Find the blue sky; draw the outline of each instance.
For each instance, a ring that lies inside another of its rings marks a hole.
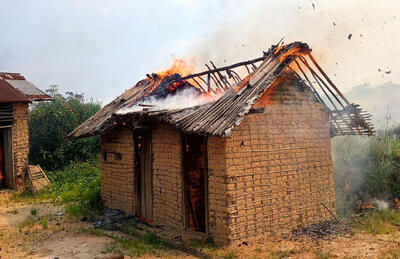
[[[309,43],[329,73],[338,75],[337,81],[347,90],[356,85],[368,82],[374,84],[390,80],[400,83],[399,63],[400,51],[393,46],[400,46],[400,4],[393,0],[385,1],[385,6],[379,1],[325,1],[295,0],[279,1],[201,0],[142,1],[98,0],[0,0],[0,26],[3,38],[0,42],[0,71],[20,72],[42,89],[46,89],[51,84],[58,84],[61,92],[73,91],[108,102],[143,78],[146,73],[161,70],[168,67],[176,57],[193,57],[199,62],[197,70],[203,70],[201,64],[211,59],[224,66],[223,60],[235,62],[256,57],[284,35],[287,41],[302,40]],[[379,73],[378,68],[392,70],[390,75]],[[347,39],[349,32],[355,35],[351,41]]]

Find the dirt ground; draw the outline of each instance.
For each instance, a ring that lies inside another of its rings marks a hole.
[[[116,256],[125,252],[120,250],[122,244],[115,241],[123,239],[125,234],[113,231],[105,231],[99,232],[94,230],[92,224],[69,219],[64,212],[64,208],[51,203],[27,204],[9,202],[10,193],[2,192],[0,196],[0,258],[118,258],[132,258],[128,256]],[[315,240],[308,237],[284,238],[280,236],[272,236],[267,238],[238,243],[225,247],[214,248],[210,247],[197,247],[206,256],[213,258],[400,258],[400,232],[388,235],[373,235],[365,233],[344,234],[337,237],[329,237]],[[171,249],[166,251],[146,251],[141,254],[142,257],[193,258],[194,256],[181,251]],[[135,240],[128,244],[134,244],[133,249],[143,249]]]
[[[282,239],[278,237],[259,240],[252,242],[247,242],[247,245],[239,244],[224,248],[226,256],[228,254],[242,258],[399,258],[400,254],[400,235],[396,234],[395,236],[383,235],[376,236],[358,233],[353,236],[344,236],[335,238],[331,240],[311,240],[306,238],[302,238],[297,241],[290,241]],[[220,252],[219,255],[225,255]]]
[[[128,256],[121,257],[119,251],[115,251],[116,239],[124,237],[124,234],[111,231],[95,232],[92,224],[71,219],[66,216],[64,212],[64,208],[51,203],[31,204],[25,204],[9,202],[10,193],[4,191],[0,193],[0,258],[27,258],[31,259],[36,258],[100,258],[132,258]],[[170,250],[154,255],[144,255],[148,258],[159,256],[166,257],[181,257],[190,258],[191,256],[179,251]],[[47,221],[47,226],[43,226],[43,221]]]

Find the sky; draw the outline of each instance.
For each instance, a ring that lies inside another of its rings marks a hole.
[[[376,85],[388,82],[400,83],[400,2],[396,0],[319,0],[274,0],[160,0],[156,1],[112,0],[0,0],[0,26],[2,33],[0,44],[0,72],[19,72],[44,91],[50,84],[57,84],[61,93],[69,91],[84,94],[106,104],[145,77],[146,73],[166,70],[176,58],[195,59],[198,71],[204,70],[204,63],[210,60],[221,66],[258,57],[273,44],[283,37],[286,43],[297,40],[307,42],[313,50],[313,54],[320,64],[343,92],[350,91],[352,87],[366,83]]]

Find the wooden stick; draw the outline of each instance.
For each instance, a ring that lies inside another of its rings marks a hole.
[[[324,203],[320,201],[320,204],[322,204],[324,208],[328,210],[328,211],[337,222],[341,225],[342,225],[342,224],[338,219],[332,212]]]
[[[253,64],[264,60],[270,56],[269,54],[268,56],[266,56],[260,57],[255,59],[237,63],[232,65],[223,67],[208,71],[206,71],[190,75],[182,78],[182,80],[188,79],[190,78],[208,74],[211,73],[216,72],[233,69],[234,68],[248,64]]]
[[[334,84],[326,74],[315,60],[311,54],[310,52],[308,55],[309,57],[320,72],[325,78],[328,82],[337,92],[348,105],[350,105],[349,101],[345,98],[345,97],[340,91]]]
[[[219,76],[221,80],[224,84],[226,89],[230,88],[231,86],[228,80],[227,81],[225,77],[224,79],[224,76],[219,72],[221,71],[216,71],[217,75]],[[216,67],[212,61],[210,61],[210,62],[214,69],[218,69]]]

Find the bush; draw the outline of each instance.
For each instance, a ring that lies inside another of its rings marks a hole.
[[[52,184],[35,195],[36,198],[43,199],[54,199],[66,204],[66,212],[73,217],[91,217],[98,213],[102,209],[102,205],[100,193],[100,163],[98,158],[82,163],[73,162],[61,171],[50,171],[47,173],[48,177]]]
[[[369,160],[369,139],[359,137],[349,136],[347,137],[335,137],[332,141],[332,154],[334,169],[333,179],[335,186],[337,211],[338,215],[343,218],[347,218],[352,212],[352,208],[355,203],[363,198],[367,198],[367,194],[363,192],[363,188],[365,180],[365,175],[366,165]]]
[[[400,225],[400,215],[397,211],[391,210],[377,210],[371,211],[366,213],[360,217],[355,219],[356,226],[367,231],[368,233],[373,234],[389,234],[397,232]]]
[[[51,93],[53,94],[54,102],[44,102],[34,105],[29,113],[29,119],[28,123],[29,129],[30,143],[29,162],[32,164],[39,164],[46,170],[60,170],[72,161],[85,161],[94,157],[99,154],[100,148],[99,137],[67,140],[66,136],[87,119],[97,112],[101,108],[101,104],[91,101],[85,102],[82,95],[75,95],[71,93],[66,97],[56,93],[57,88],[53,86]]]
[[[400,140],[398,136],[393,134],[376,137],[365,138],[357,137],[345,137],[335,138],[332,144],[332,149],[334,165],[334,180],[336,193],[337,209],[339,216],[344,217],[348,217],[352,212],[357,204],[375,199],[379,199],[386,200],[400,197]]]
[[[385,136],[381,138],[373,138],[370,145],[370,162],[367,171],[365,184],[365,189],[374,197],[382,199],[400,197],[400,139],[393,135],[391,136]]]

